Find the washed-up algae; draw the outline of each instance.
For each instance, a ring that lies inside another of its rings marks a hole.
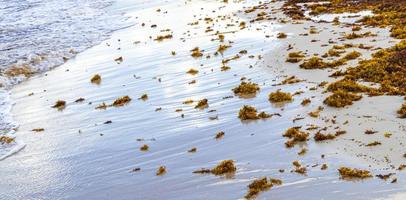
[[[281,102],[292,101],[293,99],[292,95],[289,93],[282,92],[279,90],[275,91],[277,92],[273,92],[269,94],[269,96],[268,100],[273,103]]]
[[[259,86],[255,83],[249,82],[244,82],[244,81],[240,83],[240,85],[232,89],[232,90],[234,93],[234,94],[245,97],[251,97],[255,96],[256,93],[260,90]]]
[[[251,120],[264,119],[272,117],[273,116],[264,112],[257,113],[257,109],[253,107],[248,105],[244,105],[240,110],[238,116],[241,120]]]
[[[131,100],[132,99],[128,96],[124,96],[122,97],[121,97],[115,100],[112,105],[116,107],[120,107],[125,105],[129,103]]]
[[[356,178],[363,179],[372,177],[371,173],[370,172],[366,170],[362,170],[354,168],[344,167],[340,167],[338,170],[341,177],[342,178],[346,179],[347,178]]]
[[[66,101],[60,100],[59,100],[51,107],[56,108],[59,110],[63,110],[64,109],[66,105]]]
[[[196,173],[201,174],[210,173],[219,176],[224,175],[231,174],[235,173],[237,169],[235,165],[233,160],[224,160],[221,162],[215,167],[211,169],[205,169],[197,170],[192,173]]]
[[[327,97],[323,102],[327,105],[332,107],[336,107],[338,108],[347,106],[353,104],[353,101],[357,101],[361,99],[362,97],[361,95],[353,94],[355,93],[346,92],[342,90],[338,90],[334,92],[333,93],[333,94]]]

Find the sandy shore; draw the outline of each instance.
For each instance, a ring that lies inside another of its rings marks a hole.
[[[295,64],[286,62],[289,43],[295,51],[304,51],[308,57],[316,53],[322,54],[333,46],[321,46],[331,40],[338,44],[349,43],[338,39],[346,32],[351,32],[351,27],[306,21],[300,24],[280,23],[281,19],[289,19],[281,13],[282,2],[270,3],[268,10],[275,19],[250,23],[242,30],[234,24],[254,18],[259,11],[248,14],[237,12],[257,3],[232,3],[200,2],[176,2],[169,5],[156,7],[129,14],[137,17],[138,25],[115,32],[110,39],[80,54],[76,58],[49,72],[35,76],[12,89],[14,119],[21,124],[16,134],[28,144],[22,151],[0,162],[0,199],[242,199],[247,191],[247,185],[255,178],[269,176],[283,180],[283,184],[259,195],[257,199],[312,199],[402,199],[406,190],[404,173],[395,174],[398,180],[396,184],[376,178],[359,181],[348,181],[340,179],[337,170],[341,165],[366,169],[376,174],[393,172],[404,160],[402,150],[405,129],[404,120],[396,118],[396,111],[403,101],[401,97],[365,97],[352,106],[340,109],[323,106],[323,100],[328,94],[323,92],[325,88],[317,86],[324,81],[332,82],[331,70],[302,70]],[[316,142],[312,140],[290,149],[286,148],[282,134],[291,126],[306,126],[310,124],[326,126],[328,131],[335,131],[337,125],[348,133],[328,142]],[[233,177],[193,174],[196,169],[215,167],[221,160],[231,159],[235,161],[238,170]],[[390,37],[387,29],[369,28],[378,36],[350,41],[356,44],[361,43],[383,48],[393,46],[397,41]],[[262,111],[281,114],[270,119],[242,122],[237,115],[242,105],[251,105]],[[258,84],[261,89],[255,98],[244,99],[234,95],[232,91],[244,78]],[[294,101],[283,105],[268,102],[268,94],[279,89],[288,92],[305,91],[294,97]],[[129,95],[133,101],[122,107],[95,108],[104,102],[110,105],[117,97]],[[308,169],[305,175],[291,172],[294,160],[298,160]],[[293,84],[279,85],[288,76],[295,76],[303,81]],[[189,51],[197,46],[203,51],[203,58],[192,58]],[[196,101],[208,98],[209,107],[205,109],[195,109]],[[57,100],[65,100],[68,105],[61,111],[51,108]],[[222,60],[238,55],[242,57],[225,64],[231,68],[222,72]],[[230,48],[221,55],[213,55],[220,44],[230,44]],[[325,107],[318,118],[309,117],[307,113],[315,110],[320,106]],[[102,78],[100,85],[90,83],[90,78],[99,73]],[[369,58],[372,50],[353,48],[362,53],[362,59]],[[162,176],[155,176],[158,166],[165,166],[168,172]],[[159,42],[154,40],[157,36],[171,34],[173,38]],[[381,146],[367,147],[363,145],[375,140],[383,141]],[[214,34],[217,30],[224,34],[226,40],[222,43]],[[320,33],[303,36],[313,25]],[[302,106],[301,101],[309,97],[312,102],[307,106]],[[278,32],[288,33],[286,39],[277,39]],[[226,134],[219,140],[213,139],[220,130]],[[185,73],[191,68],[199,70],[195,76]],[[138,150],[144,143],[150,147],[146,152]],[[303,156],[297,154],[303,147],[309,151]],[[379,132],[373,135],[363,134],[369,129]],[[206,16],[214,19],[215,23],[205,23]],[[354,66],[358,60],[353,60],[343,67]],[[189,99],[195,100],[191,105],[181,103]],[[328,164],[328,170],[320,170],[322,164]],[[45,128],[44,132],[32,132],[37,128]],[[144,94],[149,95],[147,100],[138,99]],[[187,152],[194,147],[198,148],[196,153]],[[393,134],[390,138],[383,137],[386,132]],[[124,61],[117,63],[114,59],[122,57]],[[84,98],[84,102],[74,103],[78,98]],[[199,25],[189,25],[199,19]],[[216,31],[206,32],[208,26]],[[241,54],[241,50],[247,50],[248,54]],[[336,123],[327,120],[335,117]]]

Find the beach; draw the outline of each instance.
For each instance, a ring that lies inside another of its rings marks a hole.
[[[16,123],[13,134],[21,147],[0,161],[0,199],[245,199],[248,185],[253,181],[262,177],[269,177],[284,181],[254,195],[257,199],[404,199],[406,194],[405,175],[398,167],[404,164],[405,119],[398,117],[397,112],[404,99],[401,95],[362,95],[362,99],[354,101],[353,105],[340,108],[328,106],[323,102],[331,93],[326,86],[341,79],[329,76],[334,72],[356,66],[359,61],[373,58],[372,53],[393,46],[402,40],[391,37],[390,29],[383,27],[363,27],[359,34],[370,32],[374,35],[350,40],[354,45],[345,49],[343,55],[356,50],[360,55],[335,68],[309,70],[301,68],[297,62],[287,62],[289,52],[300,52],[305,55],[300,60],[323,54],[336,45],[344,45],[350,43],[342,37],[352,32],[354,22],[370,12],[347,15],[320,15],[316,18],[300,21],[292,20],[283,13],[284,1],[271,2],[175,1],[136,5],[127,0],[111,5],[129,18],[133,25],[116,30],[96,45],[87,48],[57,67],[37,73],[6,91],[12,101],[8,106],[12,118]],[[213,168],[224,160],[232,160],[236,167],[236,172],[224,176],[212,173],[193,173],[197,170]],[[347,167],[368,170],[373,175],[366,179],[345,180],[336,169]],[[294,142],[292,147],[287,147],[286,131],[293,127],[308,131],[311,135],[304,141]],[[269,115],[252,120],[242,120],[240,111],[246,104]],[[239,95],[232,90],[243,82],[256,83],[259,88],[252,96]],[[292,100],[273,103],[269,95],[278,91],[292,93]],[[312,137],[317,133],[336,133],[333,139],[318,141]],[[116,100],[127,96],[132,100],[119,104]],[[337,16],[341,17],[338,25],[330,21]],[[157,175],[157,170],[162,166],[166,172]],[[56,101],[65,101],[64,106],[55,106]],[[371,87],[380,87],[376,83],[364,82]],[[375,175],[389,175],[384,180]],[[360,49],[359,44],[373,47]],[[337,58],[329,57],[324,60],[332,61]],[[91,81],[97,74],[100,78]]]

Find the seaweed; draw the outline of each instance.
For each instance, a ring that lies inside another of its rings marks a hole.
[[[342,90],[338,90],[334,92],[333,93],[333,94],[327,97],[323,102],[323,103],[332,107],[338,107],[336,108],[344,107],[348,105],[352,105],[353,103],[353,101],[357,101],[361,99],[362,97],[361,95],[353,94],[355,93],[346,92]]]
[[[255,95],[260,89],[258,85],[258,84],[250,82],[246,82],[242,81],[239,86],[236,87],[231,90],[235,93],[234,94],[245,97],[251,97],[255,96]]]
[[[311,100],[308,98],[304,99],[303,99],[301,103],[301,105],[305,106],[309,104],[310,102],[311,104]]]
[[[160,166],[156,172],[157,177],[158,176],[161,176],[165,174],[167,171],[165,166]]]
[[[99,84],[101,83],[101,76],[98,74],[97,74],[93,76],[90,81],[92,82],[90,83]]]
[[[356,178],[363,179],[372,177],[371,173],[367,170],[362,170],[354,168],[344,167],[340,167],[338,170],[341,177],[341,178],[345,179],[346,178]]]
[[[59,110],[63,110],[66,106],[66,101],[60,100],[59,100],[51,107],[53,108],[57,108]]]
[[[169,34],[165,35],[160,35],[158,36],[153,40],[158,41],[159,41],[159,42],[164,40],[167,39],[171,39],[173,37],[172,34]]]
[[[5,136],[0,136],[0,143],[3,144],[9,144],[15,141],[15,139],[11,137]]]
[[[272,182],[268,181],[269,180],[265,177],[258,179],[256,179],[248,185],[248,192],[245,196],[246,199],[252,199],[256,196],[261,192],[269,190],[273,185]]]
[[[198,101],[197,105],[194,107],[197,109],[204,109],[210,106],[208,104],[208,99],[203,99],[199,101]]]
[[[113,102],[112,106],[119,107],[123,106],[129,103],[132,99],[128,96],[122,96],[124,97],[120,97]]]
[[[377,141],[373,141],[375,142],[368,143],[366,146],[370,147],[374,146],[381,145],[381,142]]]
[[[140,151],[148,151],[149,150],[149,146],[146,144],[144,144],[144,145],[140,147]]]
[[[193,75],[199,74],[198,73],[199,71],[193,68],[189,69],[186,73]]]
[[[191,54],[192,52],[191,56],[195,58],[202,57],[203,55],[203,54],[199,48],[197,47],[195,47],[195,48],[191,50]]]
[[[318,142],[320,141],[331,140],[335,139],[336,137],[336,135],[332,134],[323,134],[319,132],[317,132],[314,136],[314,140]]]
[[[221,162],[215,167],[211,169],[204,169],[194,171],[193,173],[197,173],[201,174],[210,173],[219,176],[231,174],[233,174],[235,173],[237,169],[235,165],[233,160],[224,160]]]
[[[308,140],[309,133],[308,133],[301,131],[300,132],[300,127],[292,127],[285,131],[285,132],[283,135],[283,137],[286,137],[290,139],[286,142],[285,143],[286,147],[290,148],[294,146],[296,143],[300,142],[304,142]]]
[[[225,133],[222,131],[221,131],[217,133],[215,137],[216,140],[222,139],[224,137]]]
[[[94,108],[97,109],[105,109],[110,106],[108,105],[104,102],[103,102],[96,107]]]
[[[287,38],[287,34],[282,32],[281,32],[277,34],[277,38],[282,39]]]
[[[405,102],[397,112],[398,113],[400,118],[406,118],[406,104]]]
[[[268,100],[272,103],[282,102],[291,101],[293,100],[292,95],[289,93],[282,92],[279,90],[275,91],[277,92],[273,92],[269,94],[269,96]]]
[[[299,62],[306,56],[300,51],[296,52],[292,52],[288,54],[288,59],[287,57],[286,62],[295,63]]]
[[[34,132],[42,132],[46,129],[42,128],[36,128],[31,130]]]
[[[143,94],[139,99],[144,101],[148,100],[148,95],[147,94]]]
[[[22,75],[26,77],[30,77],[33,73],[33,72],[29,67],[25,66],[13,66],[5,71],[4,74],[10,77],[14,77]]]
[[[195,147],[192,148],[188,150],[189,153],[193,153],[197,152],[197,148]]]
[[[257,114],[257,109],[253,107],[248,105],[244,105],[240,110],[238,116],[241,120],[252,120],[263,119],[272,117],[273,116],[264,112]]]

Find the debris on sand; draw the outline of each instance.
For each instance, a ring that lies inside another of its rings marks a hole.
[[[287,38],[287,34],[282,32],[281,32],[277,34],[277,38],[282,39]]]
[[[299,51],[297,52],[292,52],[288,54],[288,59],[287,57],[286,62],[295,63],[297,63],[301,61],[305,56],[303,53],[304,52]]]
[[[353,103],[353,101],[357,101],[361,99],[362,97],[361,95],[353,94],[355,93],[346,92],[342,90],[338,90],[333,93],[333,94],[326,98],[323,102],[327,105],[334,107],[341,108],[339,107],[344,107],[348,105],[352,105]]]
[[[147,144],[144,144],[144,145],[140,147],[140,151],[148,151],[149,147]]]
[[[197,47],[195,47],[195,48],[191,50],[191,56],[195,58],[202,57],[203,55],[203,54],[199,48]]]
[[[199,71],[193,68],[189,69],[186,73],[193,75],[199,74],[198,73]]]
[[[110,106],[108,105],[104,102],[103,102],[96,107],[94,108],[97,109],[108,109],[106,108]]]
[[[289,93],[282,92],[279,90],[275,91],[277,92],[273,92],[269,94],[269,101],[272,103],[282,102],[291,101],[293,100],[292,95]]]
[[[114,59],[114,61],[116,61],[119,65],[122,61],[123,63],[123,57],[121,56],[119,57]]]
[[[189,150],[188,151],[189,153],[193,153],[197,152],[197,148],[195,147],[194,147]]]
[[[291,171],[294,172],[301,174],[306,174],[307,170],[307,168],[301,165],[299,161],[293,161],[292,164],[294,165],[295,169]]]
[[[85,101],[85,99],[81,97],[81,98],[76,99],[75,102],[75,103],[79,103]]]
[[[30,77],[33,73],[33,72],[29,67],[25,66],[18,67],[14,66],[5,71],[4,74],[10,77],[14,77],[22,75],[26,77]]]
[[[308,98],[304,99],[303,98],[303,102],[302,100],[301,105],[305,106],[309,104],[310,102],[311,104],[311,100]]]
[[[303,81],[297,78],[295,77],[297,76],[291,76],[287,78],[281,82],[282,85],[287,84],[292,84],[297,83]]]
[[[406,118],[406,103],[404,103],[401,108],[401,109],[396,112],[398,113],[400,118]]]
[[[15,139],[11,137],[5,136],[0,136],[0,143],[3,144],[9,144],[15,141]]]
[[[375,142],[368,143],[366,146],[370,147],[374,146],[381,145],[381,142],[377,141],[373,141]]]
[[[148,95],[147,94],[143,94],[139,99],[144,101],[148,100]]]
[[[199,101],[195,107],[197,109],[204,109],[208,107],[209,107],[208,102],[208,100],[207,99],[203,99]]]
[[[36,128],[31,130],[34,132],[42,132],[46,129],[42,128]]]
[[[237,169],[235,165],[233,160],[224,160],[215,167],[211,169],[203,169],[194,171],[193,173],[201,173],[199,174],[211,173],[218,176],[235,173]]]
[[[63,110],[64,109],[66,105],[66,101],[60,100],[59,100],[51,107],[53,108],[57,108],[59,110]]]
[[[259,86],[255,83],[249,82],[244,82],[244,81],[240,83],[240,85],[232,89],[232,90],[234,93],[234,94],[245,97],[251,97],[255,96],[256,93],[260,90]]]
[[[372,176],[368,170],[362,170],[354,168],[344,167],[340,167],[338,170],[341,177],[341,178],[345,179],[346,178],[358,178],[362,179],[367,178],[373,177]]]
[[[248,185],[248,192],[245,196],[246,199],[252,199],[256,196],[261,192],[267,191],[268,190],[273,186],[272,182],[268,181],[269,180],[265,177],[264,177],[260,179],[256,179]]]
[[[90,83],[99,84],[101,83],[101,76],[98,74],[97,74],[93,76],[90,81],[92,82]]]
[[[131,100],[132,99],[128,96],[124,96],[122,97],[121,97],[115,100],[112,105],[116,107],[120,107],[125,105],[129,103]]]
[[[168,35],[161,35],[157,36],[154,40],[159,42],[164,40],[167,39],[171,39],[173,36],[170,34],[166,34]]]
[[[217,133],[215,137],[216,140],[222,139],[224,137],[225,133],[222,131],[221,131]]]
[[[322,134],[321,132],[317,132],[314,136],[314,140],[318,142],[319,141],[332,140],[336,138],[336,135],[332,134]]]
[[[243,108],[240,109],[238,116],[241,120],[251,120],[264,119],[272,117],[273,116],[264,112],[257,114],[257,109],[253,107],[248,105],[244,105]]]
[[[291,127],[283,134],[283,138],[284,137],[291,139],[286,142],[285,143],[286,147],[290,148],[294,146],[295,144],[299,142],[303,142],[307,141],[309,135],[310,134],[302,131],[300,131],[300,127]]]
[[[160,166],[157,171],[156,174],[158,176],[164,175],[167,171],[166,172],[166,167],[164,166]]]

